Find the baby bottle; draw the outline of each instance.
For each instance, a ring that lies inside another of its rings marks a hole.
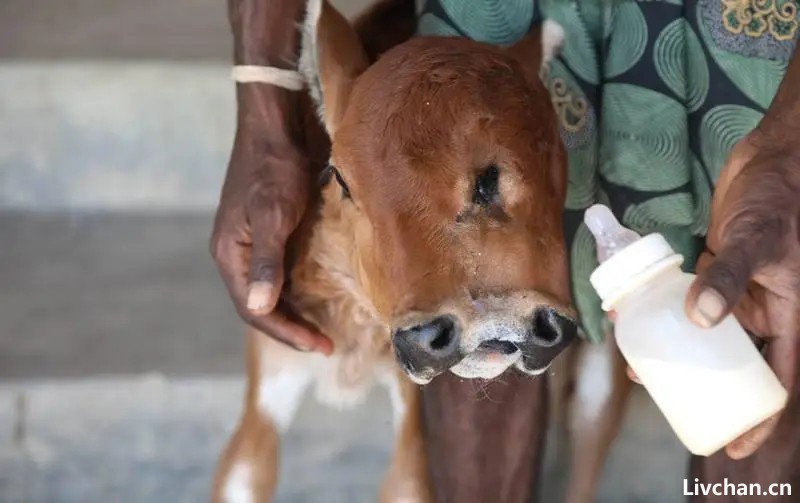
[[[596,240],[600,264],[590,277],[591,283],[601,298],[603,309],[616,311],[615,336],[621,352],[679,438],[693,454],[707,456],[721,449],[732,440],[782,409],[787,401],[787,393],[736,319],[729,315],[713,328],[701,328],[690,321],[684,311],[685,298],[695,276],[681,271],[683,257],[675,252],[661,234],[654,233],[643,237],[621,226],[607,207],[596,204],[585,212],[585,222]]]

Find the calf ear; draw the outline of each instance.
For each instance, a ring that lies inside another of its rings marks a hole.
[[[548,19],[540,24],[533,26],[529,32],[518,42],[506,49],[523,67],[528,75],[536,75],[542,79],[551,60],[558,56],[564,44],[565,33],[562,27],[555,21]]]
[[[541,52],[541,58],[539,68],[541,74],[546,70],[551,60],[557,57],[561,52],[565,42],[565,33],[563,27],[554,20],[548,19],[542,23],[540,28]]]
[[[361,41],[350,23],[326,0],[308,0],[306,14],[302,29],[302,48],[299,65],[309,87],[309,91],[316,104],[318,115],[329,135],[333,136],[343,116],[355,79],[368,67],[368,61]]]

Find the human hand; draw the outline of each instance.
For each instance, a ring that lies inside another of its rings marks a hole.
[[[794,388],[798,369],[798,347],[800,343],[800,244],[798,240],[798,214],[800,210],[800,150],[792,146],[778,146],[756,130],[739,142],[732,152],[716,186],[712,209],[712,218],[705,249],[697,264],[697,277],[686,299],[687,314],[698,326],[711,327],[732,312],[747,330],[765,344],[766,359],[784,386],[791,392]],[[749,456],[767,439],[780,418],[776,414],[730,443],[726,448],[728,455],[736,460]],[[627,366],[628,377],[635,382],[641,383],[634,371]],[[610,312],[612,322],[616,313]]]
[[[781,141],[756,130],[737,144],[722,171],[715,190],[705,251],[698,262],[697,277],[687,297],[686,304],[687,315],[698,325],[710,328],[732,312],[747,330],[765,344],[765,358],[791,396],[798,372],[798,348],[800,341],[800,248],[798,220],[800,213],[800,146]],[[778,423],[779,414],[768,419],[729,444],[725,450],[731,458],[739,459],[750,455],[765,441]]]
[[[240,93],[240,114],[235,141],[211,236],[211,252],[241,318],[256,329],[296,349],[330,354],[333,350],[330,339],[296,320],[279,300],[284,281],[284,252],[288,238],[293,233],[303,216],[308,200],[308,160],[287,133],[285,123],[287,100],[263,100],[264,92],[258,94],[262,98],[248,101],[247,91]]]

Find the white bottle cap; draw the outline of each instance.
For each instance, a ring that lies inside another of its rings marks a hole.
[[[675,252],[662,235],[655,233],[642,237],[620,225],[609,209],[601,205],[595,205],[586,211],[585,222],[596,239],[598,249],[605,250],[605,259],[590,276],[590,281],[603,302],[603,309],[608,311],[619,298],[637,287],[667,267],[680,264],[684,258]]]

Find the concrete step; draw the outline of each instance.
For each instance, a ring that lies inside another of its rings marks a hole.
[[[84,503],[88,502],[147,503],[207,501],[215,463],[239,416],[244,387],[242,378],[167,379],[157,374],[94,379],[1,383],[0,388],[0,501],[7,503]],[[284,440],[278,503],[318,502],[339,503],[374,502],[384,468],[388,463],[392,431],[390,406],[387,397],[375,393],[368,406],[346,412],[324,410],[309,401],[301,409],[295,424]]]
[[[207,244],[212,222],[211,213],[161,215],[66,213],[53,214],[0,212],[0,378],[77,378],[102,374],[137,374],[156,371],[174,375],[219,375],[239,371],[243,360],[244,325],[238,319],[209,254]]]
[[[87,209],[163,211],[173,209],[211,209],[217,202],[235,127],[234,88],[228,77],[228,65],[199,62],[177,63],[159,61],[143,62],[94,61],[44,62],[28,61],[0,63],[0,207],[42,210]]]

